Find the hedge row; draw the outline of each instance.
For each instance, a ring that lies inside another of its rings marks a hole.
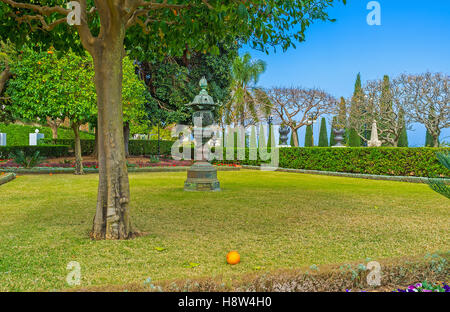
[[[279,168],[312,170],[380,175],[405,176],[431,177],[435,176],[450,177],[450,171],[440,164],[436,156],[436,152],[450,152],[450,148],[392,148],[388,147],[372,148],[360,147],[362,148],[335,148],[313,147],[309,148],[295,147],[289,148],[280,148],[279,155]],[[225,163],[236,162],[245,165],[259,165],[263,163],[260,159],[252,161],[248,159],[249,152],[247,148],[246,153],[246,159],[241,161],[230,161],[224,160]]]
[[[12,124],[5,125],[7,124],[0,123],[0,133],[7,133],[7,146],[23,146],[29,144],[29,134],[34,133],[36,129],[39,129],[40,133],[45,135],[45,138],[52,138],[52,132],[50,128],[45,126],[43,127],[38,127],[26,125]],[[73,140],[74,136],[73,130],[68,128],[60,127],[58,130],[58,137],[62,139],[68,139]],[[94,135],[91,133],[87,133],[80,130],[80,135],[81,139],[93,139]],[[60,145],[66,145],[65,143]]]
[[[129,154],[133,156],[150,155],[158,155],[158,140],[129,140]],[[41,139],[39,144],[47,144],[68,145],[73,151],[74,147],[74,139]],[[95,140],[81,140],[81,147],[83,156],[90,155],[94,152],[95,144]],[[166,141],[162,140],[159,142],[160,146],[160,155],[170,155],[172,146],[175,143],[172,141]]]
[[[31,155],[38,151],[40,152],[40,156],[52,158],[63,157],[70,155],[69,150],[69,146],[63,145],[40,145],[36,146],[0,146],[0,159],[4,159],[9,158],[11,154],[15,154],[18,151],[22,150],[27,155]]]
[[[134,156],[149,155],[158,155],[158,140],[129,140],[129,154]],[[171,141],[159,140],[159,147],[160,155],[171,155],[171,149],[175,141]]]
[[[39,140],[39,144],[52,145],[64,145],[69,146],[72,151],[74,150],[74,146],[75,142],[73,139],[45,139],[45,138]],[[95,147],[95,140],[89,139],[84,139],[80,140],[81,144],[82,154],[83,156],[92,155],[94,151]]]

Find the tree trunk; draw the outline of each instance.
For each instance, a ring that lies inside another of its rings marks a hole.
[[[124,53],[123,43],[125,32],[124,26],[120,27],[109,31],[114,32],[95,45],[92,51],[95,71],[95,81],[98,105],[98,146],[99,180],[97,207],[91,234],[92,239],[127,239],[134,236],[131,225],[129,207],[130,196],[128,175],[125,155],[123,125],[122,96],[122,60]]]
[[[125,156],[128,157],[129,155],[129,141],[130,131],[130,127],[128,122],[125,122],[123,129],[124,135],[124,140],[125,152]]]
[[[96,126],[95,131],[95,137],[94,148],[93,152],[91,156],[97,158],[98,158],[98,130]]]
[[[80,125],[79,123],[72,123],[72,128],[74,132],[75,144],[74,143],[75,155],[75,175],[83,175],[84,173],[82,162],[81,144],[80,137],[79,129]]]
[[[52,131],[52,139],[57,140],[58,136],[58,127],[60,123],[58,122],[58,118],[57,120],[53,120],[53,119],[47,116],[46,119],[48,124]]]
[[[299,146],[298,136],[297,129],[295,128],[291,128],[291,130],[293,138],[294,146],[297,147]]]
[[[5,68],[0,74],[0,96],[3,92],[3,90],[8,80],[12,75],[11,71],[10,73],[10,68],[8,64],[6,64]]]
[[[439,135],[433,135],[433,147],[439,147]]]

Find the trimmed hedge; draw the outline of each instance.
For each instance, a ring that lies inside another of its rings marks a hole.
[[[368,148],[367,147],[343,148],[309,147],[310,148],[294,147],[289,148],[280,148],[279,163],[279,168],[314,170],[336,172],[357,173],[377,175],[406,176],[429,177],[439,176],[446,177],[450,177],[450,171],[440,164],[436,156],[436,152],[450,152],[450,148],[396,148],[390,147]],[[225,163],[240,163],[244,165],[259,165],[263,162],[261,160],[253,161],[248,160],[248,148],[246,154],[246,160],[240,161],[222,161]]]
[[[38,151],[40,152],[40,156],[52,158],[63,157],[70,155],[69,150],[69,146],[63,145],[40,145],[36,146],[0,146],[0,158],[3,159],[9,158],[11,154],[21,150],[27,155],[31,155]]]
[[[158,155],[158,140],[129,140],[129,154],[134,156],[149,155]],[[168,141],[162,140],[159,141],[160,145],[160,155],[171,155],[171,149],[175,141]]]
[[[40,133],[44,134],[47,139],[52,137],[52,132],[50,128],[46,126],[36,127],[27,125],[11,124],[5,125],[7,124],[0,123],[0,132],[7,134],[7,146],[24,146],[29,144],[29,133],[34,133],[36,129],[39,129]],[[58,137],[61,139],[66,139],[73,140],[74,136],[73,130],[59,126],[58,131]],[[91,133],[87,133],[80,130],[80,135],[81,139],[93,139],[94,135]],[[60,144],[63,145],[68,145],[66,144]]]
[[[51,139],[45,138],[39,140],[39,144],[52,145],[64,145],[69,146],[69,147],[72,151],[74,150],[75,142],[73,139]],[[94,151],[95,147],[95,140],[89,139],[82,139],[80,140],[82,153],[83,156],[92,155]]]
[[[133,156],[152,155],[156,155],[158,151],[158,140],[129,140],[129,154]],[[73,151],[74,147],[74,139],[42,139],[38,142],[41,144],[49,144],[68,145]],[[95,140],[81,140],[82,156],[90,155],[93,153],[95,146]],[[171,155],[171,148],[175,141],[170,141],[160,140],[160,155]]]

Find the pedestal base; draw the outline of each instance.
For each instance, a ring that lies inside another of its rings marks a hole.
[[[187,180],[185,181],[184,190],[187,191],[220,191],[220,184],[217,178],[217,169],[208,162],[197,162],[188,169],[187,174]]]

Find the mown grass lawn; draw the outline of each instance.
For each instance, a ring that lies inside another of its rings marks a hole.
[[[221,276],[225,279],[239,276],[261,267],[263,271],[281,268],[295,268],[313,265],[343,263],[360,260],[422,255],[428,252],[448,251],[450,246],[448,236],[450,230],[449,201],[422,184],[380,181],[275,172],[264,172],[244,170],[239,172],[218,172],[223,191],[215,193],[187,193],[182,190],[186,173],[144,173],[130,174],[132,197],[132,210],[135,226],[150,235],[127,241],[91,241],[88,237],[95,209],[98,176],[48,175],[22,176],[0,188],[0,291],[59,290],[70,288],[65,282],[68,262],[77,260],[82,266],[82,287],[143,283],[149,276],[154,281]],[[231,250],[239,250],[242,261],[237,266],[230,266],[225,263],[225,254]],[[185,265],[190,262],[200,264],[192,269]],[[166,248],[159,252],[155,247]]]

